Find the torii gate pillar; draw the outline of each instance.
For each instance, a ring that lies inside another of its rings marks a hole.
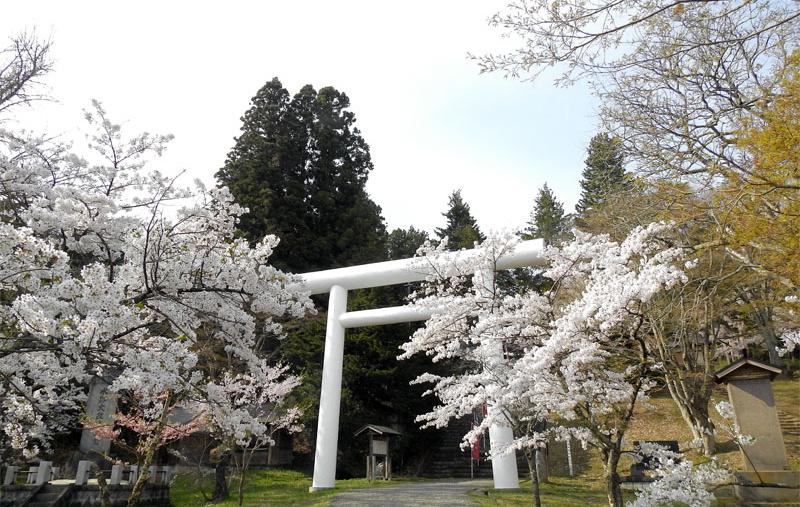
[[[347,291],[340,286],[332,286],[330,294],[323,364],[323,373],[321,389],[312,490],[330,489],[334,487],[338,444],[338,438],[345,329],[339,321],[339,317],[345,312],[347,304]]]
[[[385,308],[352,312],[346,312],[348,290],[406,283],[424,280],[427,273],[413,270],[419,259],[398,260],[310,273],[303,275],[303,288],[313,294],[330,293],[323,364],[323,370],[315,456],[313,482],[310,491],[334,489],[336,468],[345,328],[419,321],[428,319],[431,315],[405,307]],[[496,260],[496,269],[510,269],[540,264],[543,260],[540,254],[543,245],[541,239],[521,243],[510,253]],[[493,458],[492,464],[495,489],[519,489],[519,483],[515,455]],[[510,426],[494,425],[490,429],[490,439],[493,445],[509,444],[514,440]],[[458,266],[470,253],[462,251],[450,254],[453,266]]]

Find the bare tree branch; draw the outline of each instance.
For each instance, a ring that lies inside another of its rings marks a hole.
[[[15,106],[26,104],[39,100],[47,100],[47,95],[35,91],[41,84],[40,79],[53,70],[53,63],[50,55],[51,43],[49,39],[40,39],[35,32],[23,33],[11,39],[11,45],[0,52],[0,114]]]

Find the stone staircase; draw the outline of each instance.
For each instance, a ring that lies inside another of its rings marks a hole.
[[[427,461],[421,476],[432,478],[470,478],[470,469],[471,453],[469,449],[462,450],[460,446],[463,435],[467,433],[471,426],[471,418],[467,416],[458,420],[451,421],[447,428],[442,429],[442,439]],[[479,461],[473,461],[473,476],[477,478],[492,478],[492,467],[490,462],[482,457]]]
[[[25,505],[25,507],[57,507],[63,500],[69,496],[72,485],[64,485],[44,484],[37,492]]]
[[[448,427],[442,430],[442,440],[427,460],[421,475],[428,478],[468,478],[472,477],[479,478],[492,478],[492,463],[484,457],[484,447],[481,445],[481,460],[472,462],[472,469],[470,468],[471,454],[470,449],[461,450],[460,446],[463,435],[467,433],[471,426],[471,418],[469,416],[451,422]],[[517,454],[518,472],[520,476],[527,476],[527,464],[523,456],[519,453]],[[487,435],[487,445],[489,444]]]
[[[784,411],[778,409],[778,417],[784,439],[787,455],[790,460],[800,458],[800,417],[794,414]]]

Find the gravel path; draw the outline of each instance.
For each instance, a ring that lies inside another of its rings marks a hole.
[[[491,488],[492,484],[491,480],[452,479],[443,481],[431,482],[416,482],[383,487],[372,488],[342,492],[335,495],[329,507],[475,507],[479,505],[466,494],[471,490]]]

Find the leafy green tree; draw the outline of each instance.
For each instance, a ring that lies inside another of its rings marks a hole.
[[[392,231],[388,239],[388,255],[391,260],[407,258],[415,256],[417,249],[425,243],[429,238],[427,231],[418,230],[411,226],[408,230],[398,228]]]
[[[543,238],[546,244],[552,244],[557,241],[567,226],[567,220],[564,214],[563,204],[557,200],[549,186],[545,183],[539,191],[535,200],[535,204],[526,228],[522,232],[523,239]]]
[[[461,195],[461,190],[455,190],[451,195],[449,199],[449,208],[443,215],[447,220],[446,226],[442,228],[436,228],[435,233],[440,240],[447,239],[449,250],[458,250],[462,248],[472,248],[476,242],[482,242],[485,238],[470,211],[470,207],[463,199]]]
[[[580,185],[582,190],[580,198],[576,206],[576,210],[579,214],[584,215],[593,210],[606,201],[609,196],[626,188],[628,177],[623,166],[624,159],[619,140],[610,136],[606,133],[599,133],[592,138],[587,151],[587,155]]]
[[[800,50],[787,57],[778,73],[780,86],[776,99],[763,104],[758,110],[759,118],[746,121],[737,141],[740,147],[747,151],[751,165],[744,174],[725,174],[727,182],[720,192],[719,203],[730,214],[727,220],[728,244],[736,246],[739,259],[751,266],[758,266],[758,271],[776,278],[780,285],[795,293],[800,285],[800,182],[798,178],[800,163],[800,142],[797,137],[800,130]]]
[[[364,190],[368,175],[372,167],[368,146],[354,124],[356,120],[347,95],[329,86],[317,91],[307,84],[292,98],[278,79],[274,78],[263,86],[251,100],[251,105],[242,118],[241,132],[223,167],[216,174],[219,184],[228,186],[238,203],[249,208],[238,227],[250,241],[255,242],[266,234],[277,234],[282,240],[274,255],[275,265],[292,272],[305,272],[385,259],[385,226],[378,207]]]

